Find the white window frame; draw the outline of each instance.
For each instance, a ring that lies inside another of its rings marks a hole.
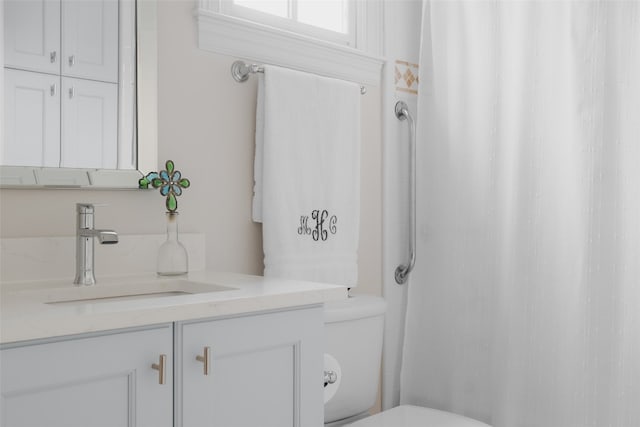
[[[381,71],[384,60],[381,56],[382,44],[383,1],[354,0],[355,15],[353,25],[355,25],[354,39],[335,40],[335,35],[339,33],[294,22],[279,28],[263,23],[269,21],[256,22],[241,17],[228,15],[230,3],[228,0],[199,0],[196,15],[198,23],[199,48],[243,59],[255,63],[275,65],[351,81],[365,85],[380,86]],[[290,20],[273,16],[267,19],[273,22]],[[300,25],[308,28],[300,32],[293,27]],[[257,11],[250,11],[251,14],[268,15]],[[247,13],[247,8],[242,7],[243,13]]]
[[[356,23],[357,9],[355,1],[349,1],[348,11],[349,15],[349,33],[341,33],[303,23],[289,18],[285,18],[235,4],[234,0],[220,0],[220,13],[257,23],[260,23],[272,27],[310,36],[314,38],[352,47],[356,47],[356,35],[355,31],[357,27]]]

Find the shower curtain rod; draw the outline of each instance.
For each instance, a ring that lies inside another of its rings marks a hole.
[[[242,61],[238,60],[233,63],[231,69],[231,74],[235,81],[239,82],[243,82],[247,80],[250,74],[260,73],[264,73],[264,67],[260,65],[256,64],[247,64]],[[360,91],[363,96],[366,92],[366,87],[360,84]]]

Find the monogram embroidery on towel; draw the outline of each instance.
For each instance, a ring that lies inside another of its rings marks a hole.
[[[299,235],[305,236],[310,235],[314,241],[326,241],[330,234],[335,235],[337,232],[337,216],[333,215],[329,216],[329,212],[326,210],[313,210],[311,213],[311,226],[315,220],[315,227],[309,227],[309,216],[305,215],[300,216],[300,226],[297,231]]]

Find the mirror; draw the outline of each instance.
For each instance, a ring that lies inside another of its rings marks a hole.
[[[4,1],[1,14],[4,28],[0,59],[4,66],[0,75],[3,90],[2,137],[0,144],[0,185],[5,188],[137,188],[137,181],[144,174],[157,168],[157,13],[155,0],[59,0],[44,2],[18,1]]]

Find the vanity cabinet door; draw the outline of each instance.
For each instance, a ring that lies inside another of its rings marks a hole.
[[[224,427],[319,427],[323,425],[322,340],[323,321],[321,307],[310,308],[219,320],[182,323],[176,324],[176,426],[187,427],[215,426]],[[208,374],[205,370],[204,360],[208,361]]]
[[[4,346],[0,352],[1,396],[1,426],[6,427],[123,427],[135,425],[139,427],[172,427],[172,325],[151,329],[103,335],[13,347]],[[152,368],[152,364],[159,364],[160,354],[165,354],[165,384],[159,384],[159,371]]]
[[[4,45],[5,49],[4,56],[5,66],[9,67],[55,74],[60,74],[60,0],[29,1],[21,0],[7,0],[3,2],[4,8]]]
[[[4,102],[5,122],[6,126],[4,143],[0,145],[0,158],[5,165],[43,167],[58,167],[60,163],[60,77],[55,75],[10,69],[5,69],[5,79],[4,83],[5,91]]]

